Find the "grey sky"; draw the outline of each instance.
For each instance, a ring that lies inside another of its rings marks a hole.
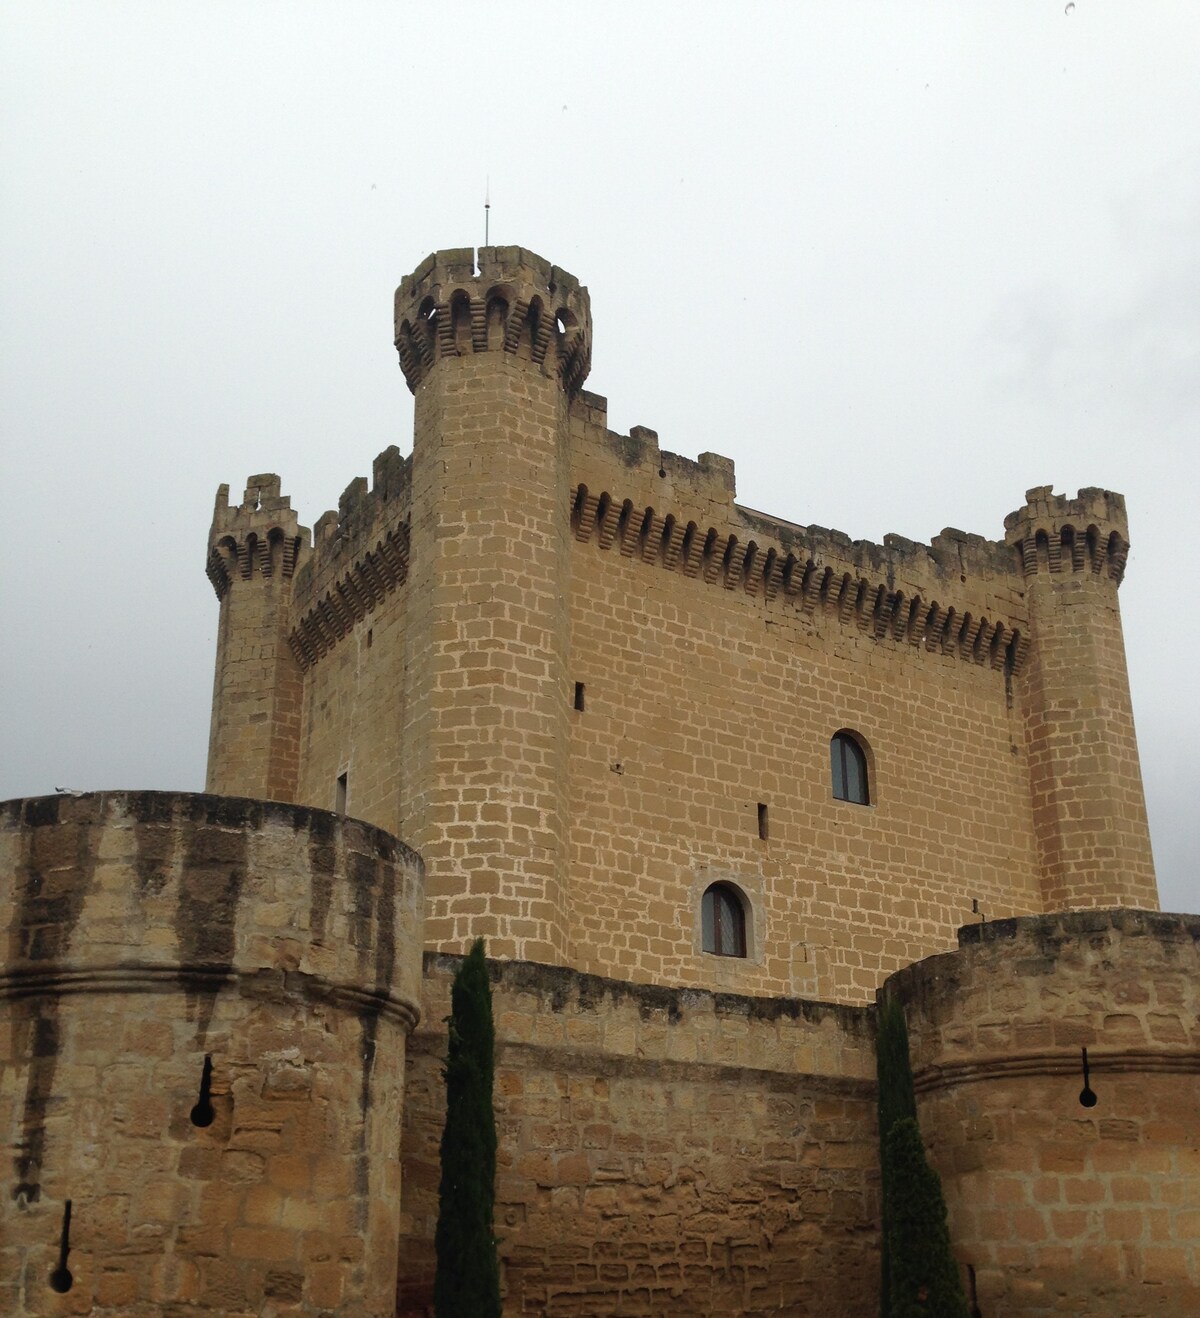
[[[733,456],[741,503],[877,541],[891,530],[926,542],[946,524],[994,537],[1031,485],[1104,485],[1128,496],[1133,547],[1121,600],[1163,906],[1200,910],[1200,706],[1194,670],[1200,638],[1190,556],[1200,492],[1200,7],[1190,0],[964,3],[651,4],[87,3],[7,2],[0,11],[3,214],[3,600],[0,798],[69,787],[202,787],[217,605],[201,569],[215,486],[276,470],[308,526],[388,443],[410,446],[411,404],[391,344],[391,292],[429,250],[481,242],[484,179],[491,175],[493,241],[528,245],[589,284],[596,328],[591,388],[608,396],[612,426],[650,425],[668,450]]]

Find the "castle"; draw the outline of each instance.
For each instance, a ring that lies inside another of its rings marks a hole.
[[[497,1017],[498,1220],[507,1314],[869,1314],[878,1310],[879,1213],[873,1040],[876,993],[898,996],[909,1019],[922,1128],[944,1184],[965,1285],[985,1318],[1060,1312],[1128,1317],[1200,1311],[1200,918],[1159,914],[1116,597],[1130,546],[1123,499],[1107,491],[1031,489],[997,541],[946,529],[927,547],[890,534],[879,546],[737,506],[731,460],[663,452],[653,430],[609,431],[604,398],[585,391],[593,332],[586,288],[520,247],[435,253],[396,290],[395,345],[416,405],[412,456],[388,448],[308,534],[273,474],[251,477],[239,502],[218,490],[206,566],[221,605],[206,794],[110,793],[9,803],[0,828],[0,877],[10,932],[1,1000],[8,1022],[0,1118],[14,1161],[0,1261],[0,1307],[15,1313],[425,1314],[431,1297],[445,1019],[452,971],[474,937],[487,938]]]

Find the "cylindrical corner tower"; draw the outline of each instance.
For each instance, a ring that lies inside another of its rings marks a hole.
[[[27,1315],[208,1313],[393,1315],[400,1220],[399,1147],[407,1035],[416,1020],[421,968],[422,869],[420,859],[385,832],[319,810],[206,795],[121,792],[12,801],[0,807],[0,918],[10,933],[0,985],[0,1041],[12,1048],[4,1057],[0,1126],[9,1151],[0,1246],[0,1312]]]
[[[1200,918],[1131,910],[1087,910],[972,924],[959,931],[959,949],[918,962],[892,976],[880,996],[894,996],[906,1008],[919,1120],[932,1163],[943,1180],[952,1244],[981,1312],[991,1318],[1043,1318],[1070,1313],[1106,1318],[1200,1314],[1200,1214],[1194,1209],[1200,1156]]]
[[[480,248],[478,274],[472,249],[437,252],[400,284],[395,301],[395,335],[401,364],[415,399],[402,800],[403,831],[422,852],[429,870],[426,934],[431,946],[458,951],[483,934],[493,955],[559,963],[568,957],[565,915],[568,709],[568,404],[590,367],[591,322],[588,294],[573,277],[520,247]]]
[[[1025,505],[1006,519],[1006,541],[1019,549],[1025,576],[1032,644],[1022,681],[1035,830],[1040,860],[1046,910],[1124,906],[1156,908],[1158,901],[1136,741],[1117,593],[1129,548],[1125,503],[1121,495],[1098,489],[1082,489],[1075,500],[1053,495],[1050,486],[1028,490]]]
[[[308,531],[300,527],[288,497],[280,497],[280,477],[265,473],[249,478],[241,506],[229,507],[227,485],[218,490],[209,542],[207,572],[220,601],[220,611],[206,788],[209,792],[295,802],[299,768],[299,739],[303,690],[301,670],[288,643],[293,573],[309,549]]]

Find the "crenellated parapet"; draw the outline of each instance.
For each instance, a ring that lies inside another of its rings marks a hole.
[[[514,247],[480,247],[476,265],[474,248],[452,249],[433,253],[402,281],[395,294],[395,343],[408,386],[415,393],[438,359],[499,351],[527,358],[549,373],[557,373],[568,395],[576,394],[590,370],[592,333],[590,302],[586,288],[573,276],[526,249]]]
[[[1051,485],[1028,489],[1025,505],[1005,518],[1006,543],[1018,549],[1026,578],[1042,573],[1061,574],[1102,574],[1121,584],[1130,547],[1124,496],[1094,487],[1080,489],[1076,498],[1054,494]]]
[[[223,599],[234,579],[249,580],[254,577],[290,579],[307,554],[310,542],[308,529],[300,526],[288,496],[281,496],[281,482],[278,475],[268,473],[249,477],[241,504],[229,505],[229,485],[223,484],[218,487],[210,533],[206,572],[219,599]]]

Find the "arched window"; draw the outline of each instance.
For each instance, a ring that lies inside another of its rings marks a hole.
[[[863,805],[870,804],[867,761],[863,747],[856,735],[843,729],[835,734],[831,741],[831,762],[833,795],[835,799]]]
[[[702,947],[705,952],[717,955],[743,958],[747,955],[745,907],[741,896],[731,884],[715,883],[704,892],[702,900]]]

